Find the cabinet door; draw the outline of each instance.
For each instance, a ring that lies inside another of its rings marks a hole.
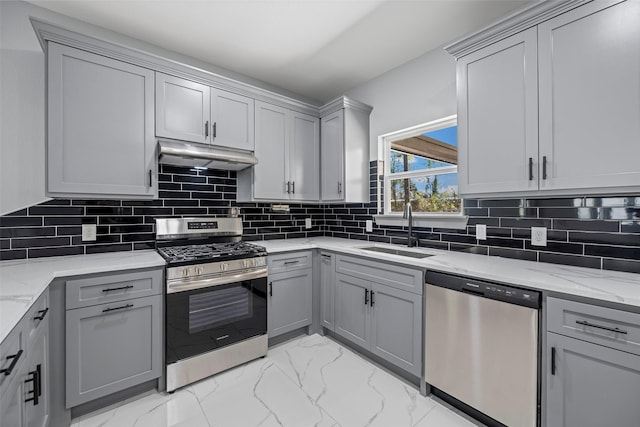
[[[319,200],[319,195],[320,178],[319,169],[320,162],[319,155],[319,119],[314,117],[299,113],[291,112],[291,130],[289,166],[292,189],[291,198],[297,200]]]
[[[50,405],[49,388],[48,323],[39,333],[34,342],[29,345],[29,356],[26,367],[27,367],[26,377],[27,381],[24,386],[25,402],[25,425],[28,427],[46,427],[49,422],[49,409]]]
[[[552,333],[547,333],[547,394],[546,398],[547,416],[547,426],[580,427],[598,427],[605,426],[628,427],[638,427],[640,420],[640,407],[638,399],[640,395],[640,357],[632,354]],[[555,351],[555,372],[551,373],[552,367],[552,351]]]
[[[9,383],[5,391],[2,395],[0,401],[0,427],[19,427],[24,425],[24,388],[22,372],[16,372],[16,376],[13,381]]]
[[[321,119],[321,199],[324,201],[339,201],[344,199],[344,110],[342,109],[331,114]]]
[[[213,88],[211,88],[211,115],[212,125],[211,142],[216,145],[245,150],[254,151],[255,146],[254,141],[254,100],[250,98]]]
[[[537,159],[538,129],[536,28],[531,28],[459,59],[457,67],[458,95],[459,190],[461,195],[532,191],[538,189]],[[531,174],[528,168],[531,160]]]
[[[321,286],[320,293],[321,297],[320,306],[321,325],[333,331],[334,327],[335,281],[335,271],[334,256],[330,254],[321,253],[321,268],[320,272],[321,280]]]
[[[153,128],[154,118],[154,73],[146,69],[91,53],[48,42],[48,125],[47,156],[48,178],[47,187],[48,195],[55,196],[63,195],[97,197],[135,196],[139,198],[151,198],[157,193],[155,174],[157,161]]]
[[[158,295],[113,303],[70,310],[66,311],[66,407],[72,407],[158,377],[162,374],[162,321],[161,312],[162,297]]]
[[[274,337],[311,324],[312,320],[312,269],[305,269],[276,274],[269,277],[268,333],[269,337]]]
[[[420,376],[421,372],[422,326],[422,299],[421,295],[416,294],[373,283],[371,298],[372,316],[371,351],[379,356],[416,376]]]
[[[210,88],[205,85],[156,72],[156,136],[200,143],[210,143]]]
[[[353,277],[341,274],[336,274],[335,289],[336,293],[335,300],[335,327],[334,331],[340,335],[361,346],[368,349],[370,340],[370,329],[369,282]]]
[[[288,160],[288,155],[284,156],[289,139],[288,125],[289,126],[288,110],[262,102],[257,101],[255,106],[256,118],[255,122],[256,132],[255,154],[259,162],[253,168],[253,190],[255,199],[268,199],[277,200],[288,199],[287,186],[289,174],[288,166],[284,159]]]
[[[540,118],[540,159],[546,159],[547,176],[541,180],[541,189],[595,189],[620,191],[624,187],[634,186],[636,192],[640,185],[640,87],[640,3],[636,1],[617,2],[600,1],[590,3],[545,22],[539,26]]]

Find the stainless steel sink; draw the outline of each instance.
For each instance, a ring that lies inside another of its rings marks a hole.
[[[376,246],[366,247],[360,248],[361,249],[374,252],[378,252],[385,253],[402,256],[414,258],[425,258],[433,256],[432,254],[411,251],[393,248]]]

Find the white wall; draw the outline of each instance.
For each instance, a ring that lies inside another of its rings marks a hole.
[[[456,85],[455,60],[439,47],[347,92],[346,96],[370,105],[373,109],[370,119],[370,160],[379,159],[378,144],[378,136],[407,128],[447,116],[456,114]]]
[[[313,104],[313,101],[265,83],[195,59],[79,21],[21,1],[0,0],[0,215],[8,213],[46,200],[45,193],[45,75],[44,54],[29,20],[29,16],[84,34],[130,47],[234,79],[251,85]]]

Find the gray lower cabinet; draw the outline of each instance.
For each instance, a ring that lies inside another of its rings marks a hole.
[[[75,309],[66,311],[66,403],[69,408],[159,377],[162,371],[162,299],[161,295],[146,297]]]
[[[269,275],[268,292],[268,334],[270,338],[310,325],[312,321],[312,285],[313,277],[311,268],[307,268]]]
[[[2,357],[2,382],[0,382],[0,427],[45,427],[49,425],[50,402],[49,393],[49,308],[48,291],[45,291],[0,346],[0,353]]]
[[[70,408],[160,377],[162,373],[163,329],[162,269],[150,269],[129,272],[123,271],[66,280],[65,347],[66,381],[66,407]]]
[[[47,49],[47,195],[53,197],[67,196],[97,198],[118,198],[131,197],[147,199],[157,197],[156,167],[157,163],[154,129],[154,72],[148,69],[49,41]]]
[[[549,365],[547,377],[546,415],[547,427],[600,427],[605,426],[628,427],[638,427],[640,423],[640,356],[549,332],[547,338]]]
[[[321,326],[333,331],[335,323],[334,318],[335,283],[335,255],[328,253],[321,253],[320,282],[320,320]]]
[[[548,297],[546,307],[547,330],[546,359],[546,427],[598,427],[602,426],[637,427],[640,423],[640,314],[556,298]]]
[[[370,351],[391,363],[416,376],[421,376],[422,321],[422,298],[420,294],[409,292],[361,278],[339,273],[335,273],[335,333]]]
[[[48,342],[49,336],[47,330],[42,330],[38,335],[34,342],[30,345],[26,368],[26,377],[24,381],[25,409],[25,421],[24,425],[28,427],[46,427],[49,423],[50,406],[49,389],[49,356],[48,352],[49,346]],[[48,330],[48,322],[44,327]]]

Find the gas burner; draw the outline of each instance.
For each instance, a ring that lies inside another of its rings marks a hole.
[[[170,246],[158,248],[158,252],[165,258],[170,265],[178,263],[216,261],[245,258],[252,256],[261,256],[266,255],[265,249],[256,245],[244,242],[234,242],[230,243],[217,243],[190,245],[174,246]]]

